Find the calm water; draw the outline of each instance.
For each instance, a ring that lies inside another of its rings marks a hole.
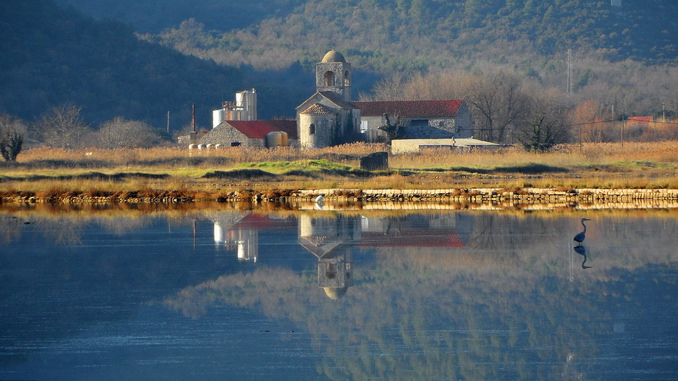
[[[0,211],[0,251],[0,379],[29,380],[127,380],[368,379],[485,380],[490,379],[669,380],[678,378],[678,211],[660,211],[554,213],[440,212],[398,213],[349,211],[147,211],[92,210],[61,212]],[[583,247],[574,249],[572,238],[581,230],[580,217],[591,217]]]

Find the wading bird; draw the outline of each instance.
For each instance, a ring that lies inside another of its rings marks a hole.
[[[581,223],[584,228],[585,229],[581,232],[575,235],[574,240],[575,241],[579,244],[576,245],[581,245],[582,243],[585,239],[585,235],[587,228],[585,224],[585,221],[590,221],[590,219],[586,218],[582,218],[581,221]]]

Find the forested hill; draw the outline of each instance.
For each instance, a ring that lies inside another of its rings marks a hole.
[[[121,116],[130,119],[146,121],[164,129],[168,110],[170,110],[174,129],[190,123],[191,104],[195,103],[205,108],[219,106],[222,101],[233,97],[233,91],[242,90],[242,71],[181,54],[171,49],[139,40],[130,26],[116,21],[99,21],[70,9],[64,9],[51,0],[25,0],[3,1],[0,6],[0,112],[31,120],[52,107],[66,104],[82,107],[84,119],[93,124]],[[210,109],[202,109],[200,115],[203,125],[210,124]]]
[[[345,52],[356,66],[382,72],[406,69],[424,69],[437,66],[447,67],[461,61],[480,59],[496,62],[519,62],[527,58],[537,60],[556,56],[562,59],[569,48],[577,55],[612,61],[631,59],[651,64],[678,63],[678,1],[672,0],[335,0],[253,0],[245,3],[235,0],[165,0],[156,14],[150,11],[155,0],[58,0],[85,10],[98,17],[107,16],[131,21],[139,31],[151,31],[147,38],[190,54],[231,65],[248,64],[256,68],[285,68],[297,60],[309,67],[330,47]],[[158,33],[164,19],[167,29]],[[178,20],[195,19],[180,25]]]
[[[314,81],[312,68],[331,47],[341,51],[354,66],[355,94],[368,90],[380,75],[435,68],[472,68],[479,62],[512,65],[528,76],[543,80],[548,72],[562,77],[565,52],[571,48],[574,56],[606,61],[633,59],[648,64],[678,63],[678,0],[621,0],[621,7],[613,7],[610,0],[252,0],[246,2],[231,0],[116,0],[2,0],[0,10],[0,112],[31,120],[52,106],[67,104],[83,107],[83,115],[93,126],[118,116],[147,122],[164,129],[168,110],[172,116],[172,130],[190,123],[191,103],[197,104],[199,125],[209,127],[211,111],[224,100],[232,100],[233,92],[255,87],[259,95],[259,115],[263,118],[294,115],[294,108],[312,93]],[[608,78],[582,65],[582,89],[596,76]],[[641,75],[623,71],[625,79]],[[610,82],[599,85],[608,92]],[[657,92],[655,86],[642,94]]]
[[[211,30],[227,31],[244,28],[258,23],[264,19],[274,17],[285,17],[298,6],[304,4],[307,0],[254,0],[244,1],[222,0],[117,0],[55,0],[60,4],[66,6],[72,6],[82,12],[98,19],[110,18],[131,24],[140,33],[157,33],[167,28],[178,25],[183,21],[192,18],[197,19]]]

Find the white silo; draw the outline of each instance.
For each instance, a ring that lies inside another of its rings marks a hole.
[[[249,120],[247,121],[257,120],[257,95],[255,89],[254,89],[237,92],[236,95],[235,108],[240,111],[240,120]]]
[[[217,127],[221,123],[226,120],[227,111],[226,109],[222,107],[222,108],[215,110],[213,110],[213,128]]]
[[[218,221],[215,221],[214,224],[214,234],[213,232],[214,238],[214,242],[218,244],[224,242],[224,231],[222,227],[220,225]]]

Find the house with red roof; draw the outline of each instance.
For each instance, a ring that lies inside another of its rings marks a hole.
[[[653,116],[629,116],[628,119],[628,123],[632,125],[639,125],[648,126],[656,120]]]
[[[402,139],[435,139],[470,138],[473,134],[472,118],[466,103],[462,100],[455,100],[406,100],[384,101],[357,101],[352,103],[360,109],[361,117],[360,130],[365,136],[367,141],[371,142],[382,141],[386,138],[386,134],[380,127],[389,125],[401,127]]]
[[[292,120],[254,120],[250,121],[224,121],[215,127],[199,140],[201,144],[228,147],[247,147],[270,148],[278,146],[298,146],[297,127],[296,121]]]

